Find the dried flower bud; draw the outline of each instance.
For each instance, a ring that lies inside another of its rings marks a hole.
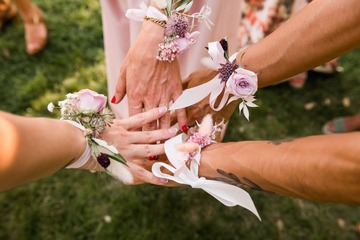
[[[97,156],[97,160],[100,165],[104,168],[106,169],[110,164],[110,160],[107,154],[102,153],[101,152],[99,156]]]

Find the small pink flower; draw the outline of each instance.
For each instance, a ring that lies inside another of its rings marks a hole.
[[[245,99],[255,94],[258,88],[257,83],[258,82],[257,75],[253,72],[242,68],[238,68],[235,72],[228,80],[226,83],[227,91],[237,97]]]
[[[181,38],[177,38],[176,40],[178,47],[178,54],[180,54],[187,50],[188,49],[193,45],[195,44],[200,33],[201,32],[195,31],[191,33],[187,32],[185,33],[185,37]]]
[[[101,111],[105,108],[107,101],[107,97],[102,94],[99,94],[93,91],[88,89],[83,89],[85,90],[82,90],[77,93],[78,97],[78,99],[77,106],[80,112],[92,112],[97,113]]]

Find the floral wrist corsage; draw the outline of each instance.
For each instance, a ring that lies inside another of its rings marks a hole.
[[[239,53],[237,52],[229,57],[228,50],[228,44],[226,39],[223,39],[218,42],[210,42],[208,45],[208,52],[211,58],[203,59],[203,64],[210,68],[218,71],[218,73],[213,79],[206,83],[184,91],[183,93],[174,103],[169,109],[173,110],[187,107],[200,101],[210,94],[210,98],[209,102],[210,106],[213,110],[218,111],[231,102],[240,99],[242,100],[239,106],[239,111],[243,113],[245,117],[249,120],[249,112],[248,107],[258,107],[254,102],[255,100],[254,95],[258,88],[258,83],[257,74],[251,71],[244,69],[243,66],[236,63],[236,58]],[[223,95],[218,106],[216,108],[215,103],[222,92]]]
[[[53,103],[49,103],[48,108],[49,112],[53,112],[54,108],[60,108],[61,116],[60,120],[64,120],[79,128],[83,131],[88,144],[88,148],[90,148],[89,154],[105,169],[112,175],[119,178],[118,174],[113,172],[115,166],[111,166],[115,161],[120,163],[125,166],[126,165],[126,161],[118,152],[116,148],[105,141],[99,138],[104,131],[106,127],[110,127],[115,116],[110,109],[106,107],[107,101],[107,97],[88,89],[84,89],[74,93],[70,93],[66,95],[66,99],[58,102],[58,107],[55,107]],[[81,163],[75,164],[70,164],[75,168],[80,167],[88,161],[90,156],[86,156],[83,154]],[[113,164],[117,166],[120,164]]]
[[[164,11],[164,13],[151,6],[147,7],[143,2],[140,6],[140,9],[131,9],[127,10],[126,15],[129,18],[133,20],[140,21],[146,20],[151,21],[161,26],[165,27],[165,33],[163,39],[159,45],[156,57],[157,60],[162,61],[167,61],[171,62],[175,60],[176,57],[191,47],[196,42],[197,38],[200,33],[197,31],[191,32],[191,31],[195,25],[195,20],[202,21],[202,19],[209,28],[214,24],[210,21],[209,17],[211,13],[211,9],[207,6],[203,6],[199,12],[191,14],[188,14],[193,2],[189,0],[156,0],[156,4],[159,9]]]
[[[165,142],[165,152],[170,164],[162,162],[157,162],[153,164],[152,169],[153,174],[158,177],[174,181],[180,184],[192,186],[190,187],[202,189],[218,200],[226,206],[241,206],[247,209],[256,215],[260,220],[260,217],[252,200],[250,195],[245,191],[239,187],[222,182],[208,179],[198,176],[201,157],[201,149],[215,142],[215,134],[222,131],[224,124],[222,123],[214,125],[212,117],[210,115],[206,115],[201,123],[189,130],[187,134],[180,134],[170,139]],[[216,157],[221,161],[221,156]]]

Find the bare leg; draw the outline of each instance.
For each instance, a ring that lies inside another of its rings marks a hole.
[[[25,27],[25,31],[26,49],[29,55],[35,54],[42,50],[46,44],[47,38],[47,28],[44,22],[41,11],[36,5],[32,3],[28,0],[13,0],[15,4],[16,4],[23,19]]]

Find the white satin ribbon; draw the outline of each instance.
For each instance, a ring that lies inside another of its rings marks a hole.
[[[157,9],[151,6],[147,6],[145,3],[141,3],[139,9],[128,9],[125,14],[126,17],[132,20],[141,22],[142,21],[143,21],[145,16],[155,18],[161,20],[167,21],[167,16],[165,15]]]
[[[230,94],[225,90],[219,104],[216,108],[215,103],[217,99],[221,94],[225,87],[225,82],[221,82],[220,75],[218,74],[211,80],[201,85],[185,90],[176,100],[169,108],[169,110],[175,110],[187,107],[192,105],[204,99],[210,94],[209,104],[212,109],[216,111],[220,111],[224,106],[230,103],[228,100]],[[208,52],[212,60],[205,60],[207,66],[214,70],[218,70],[221,68],[221,64],[226,64],[227,60],[224,56],[225,53],[219,42],[209,42],[208,45]],[[237,58],[238,52],[232,55],[228,60],[231,62]]]
[[[90,158],[91,154],[91,150],[89,145],[86,141],[86,147],[83,153],[80,157],[80,158],[76,160],[67,166],[65,167],[68,169],[76,169],[82,167]],[[66,120],[62,120],[83,131],[85,130],[85,127],[78,123],[74,121]]]
[[[134,178],[128,167],[121,163],[115,160],[110,159],[110,165],[105,169],[109,174],[116,179],[126,184],[131,184],[134,182]],[[86,148],[83,154],[77,160],[70,164],[65,168],[69,169],[76,169],[80,168],[88,162],[92,154],[91,148],[87,142],[86,144]],[[98,145],[99,150],[100,148],[102,153],[110,154],[118,153],[117,149],[113,146],[108,144],[104,141],[100,139],[92,138]],[[66,122],[83,131],[86,130],[84,126],[74,121],[68,120],[63,120]],[[95,155],[93,158],[96,159]]]
[[[256,208],[249,194],[241,188],[228,184],[219,181],[209,180],[203,177],[198,177],[198,173],[199,163],[196,161],[191,161],[190,169],[186,167],[185,162],[188,155],[178,151],[176,146],[182,142],[184,134],[180,134],[172,138],[165,142],[165,152],[170,162],[174,166],[161,162],[154,163],[152,167],[152,171],[155,176],[168,179],[184,185],[189,185],[193,188],[201,188],[226,206],[236,206],[238,205],[247,209],[257,216],[261,220]],[[175,175],[166,174],[161,171],[162,166],[169,171]]]

